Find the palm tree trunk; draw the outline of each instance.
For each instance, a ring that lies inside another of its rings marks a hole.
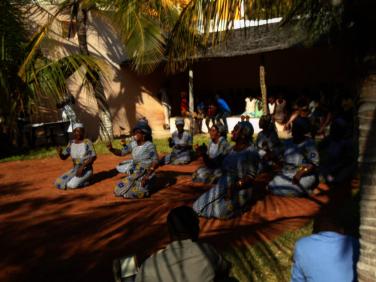
[[[361,193],[360,212],[360,258],[357,267],[359,281],[376,281],[376,133],[376,72],[369,74],[362,82],[360,88],[360,104],[358,112],[359,124],[359,162],[361,175],[360,184]]]
[[[81,4],[80,3],[78,11],[77,20],[78,29],[77,31],[79,46],[80,53],[85,55],[89,55],[88,47],[87,42],[87,23],[88,11],[84,9],[81,8]]]
[[[92,86],[93,87],[94,95],[96,99],[99,112],[98,114],[100,121],[100,125],[99,136],[100,140],[105,141],[110,141],[113,137],[112,119],[108,104],[107,102],[103,85],[101,78],[98,72],[95,73],[89,74],[88,73],[86,77]],[[78,11],[78,15],[77,19],[78,25],[78,33],[79,49],[81,54],[89,55],[88,47],[87,42],[87,28],[88,10],[82,8],[80,4]]]

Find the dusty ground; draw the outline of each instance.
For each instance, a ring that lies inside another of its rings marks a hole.
[[[113,258],[136,253],[141,259],[168,243],[167,229],[165,225],[167,213],[171,208],[184,204],[189,205],[208,188],[203,185],[192,184],[190,180],[191,174],[198,166],[197,162],[185,167],[167,166],[158,171],[160,190],[154,193],[149,199],[137,200],[118,199],[113,196],[113,187],[122,175],[117,175],[114,167],[122,158],[108,155],[99,157],[95,164],[95,176],[93,185],[84,189],[63,191],[55,189],[52,184],[56,177],[71,167],[70,161],[62,161],[56,158],[39,160],[0,163],[0,247],[1,252],[0,267],[0,281],[112,281],[111,265]],[[240,245],[245,241],[269,240],[284,231],[296,228],[305,223],[320,207],[319,202],[325,202],[325,197],[317,197],[312,200],[304,199],[282,198],[269,196],[254,203],[249,211],[239,218],[225,221],[201,219],[201,236],[203,240],[210,242],[220,249],[230,242]]]

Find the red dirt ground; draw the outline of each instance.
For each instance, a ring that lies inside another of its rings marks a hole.
[[[54,188],[52,184],[55,178],[71,167],[71,161],[62,161],[56,158],[38,160],[10,162],[0,164],[0,246],[1,252],[0,269],[0,281],[112,281],[112,260],[117,257],[133,254],[137,254],[142,259],[169,242],[165,220],[170,209],[180,205],[191,205],[198,196],[208,189],[208,186],[191,183],[191,174],[201,163],[195,162],[187,166],[165,166],[158,171],[160,189],[147,199],[137,200],[120,199],[113,196],[114,185],[122,176],[116,173],[114,167],[121,159],[114,156],[107,155],[99,157],[94,166],[95,170],[94,184],[84,189],[62,191]],[[201,219],[201,238],[213,244],[219,249],[229,243],[240,244],[244,241],[253,242],[260,240],[268,240],[285,231],[296,229],[304,224],[318,211],[320,204],[328,201],[324,195],[313,199],[285,198],[268,196],[255,202],[247,213],[238,218],[226,221]]]

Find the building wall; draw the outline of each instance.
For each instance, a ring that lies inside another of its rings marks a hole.
[[[162,71],[157,71],[150,75],[137,75],[132,71],[120,67],[121,63],[128,58],[123,50],[121,41],[109,24],[100,18],[94,18],[90,14],[88,30],[88,47],[91,55],[101,59],[102,63],[104,76],[102,81],[105,88],[105,93],[112,117],[114,135],[128,134],[138,118],[145,117],[149,120],[150,125],[156,130],[163,130],[163,111],[162,106],[156,95],[163,82],[163,76]],[[74,108],[80,121],[84,123],[87,129],[87,135],[94,140],[98,137],[99,129],[98,107],[90,89],[82,84],[82,75],[76,74],[67,81],[68,88],[76,100]],[[50,40],[42,45],[43,53],[54,60],[70,54],[79,53],[77,34],[72,38],[68,39],[62,35],[67,34],[67,30],[69,19],[68,15],[62,15],[53,24],[49,33]],[[30,9],[30,24],[34,29],[38,29],[48,21],[51,14],[55,14],[56,6],[44,6],[49,11],[50,15],[44,12],[36,12],[35,7]],[[49,122],[58,120],[61,116],[57,113],[55,105],[57,101],[53,99],[44,102],[43,109],[43,114],[39,114],[37,118],[39,122]]]

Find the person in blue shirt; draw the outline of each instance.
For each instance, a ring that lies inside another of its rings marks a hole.
[[[226,101],[217,94],[216,97],[216,99],[218,107],[218,111],[215,119],[216,121],[216,123],[222,123],[222,124],[225,128],[226,132],[228,132],[228,126],[226,118],[230,116],[231,112],[231,110],[229,106]]]
[[[356,272],[356,265],[359,255],[359,244],[358,240],[351,236],[345,234],[344,222],[344,210],[333,207],[330,213],[321,213],[316,219],[314,225],[314,234],[300,239],[296,242],[293,258],[294,262],[291,275],[291,282],[348,282],[357,281]]]

